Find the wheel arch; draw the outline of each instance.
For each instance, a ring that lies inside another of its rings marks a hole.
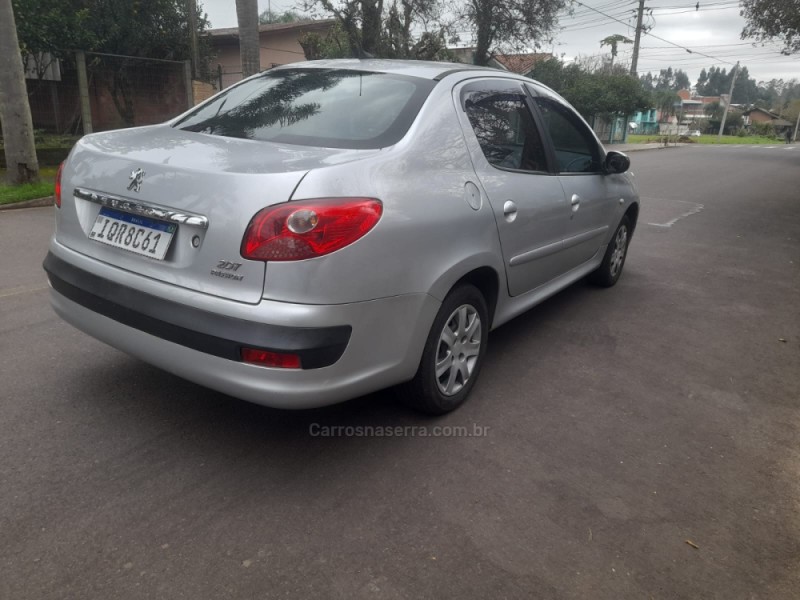
[[[487,257],[469,259],[452,268],[438,279],[431,289],[430,294],[442,301],[452,289],[463,283],[468,283],[474,286],[482,293],[487,304],[490,324],[493,320],[501,291],[505,285],[505,274],[501,265],[494,264],[498,261],[487,256]]]
[[[493,321],[498,299],[500,282],[496,271],[490,267],[479,267],[466,274],[454,284],[454,288],[463,283],[469,283],[478,289],[484,297],[487,305],[489,321],[489,327]]]
[[[639,214],[639,202],[633,202],[626,210],[623,216],[627,216],[631,224],[631,235],[633,234],[636,228]]]

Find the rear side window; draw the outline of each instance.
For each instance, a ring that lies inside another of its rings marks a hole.
[[[552,99],[539,96],[533,99],[540,110],[545,126],[549,133],[553,143],[559,172],[564,173],[587,173],[598,172],[602,170],[602,166],[599,148],[591,132],[571,110]]]
[[[475,90],[466,92],[464,100],[464,108],[485,157],[491,165],[502,168],[527,171],[546,171],[547,167],[543,144],[522,92],[499,90]]]
[[[379,148],[394,144],[404,136],[436,82],[419,78],[391,74],[334,69],[282,69],[272,71],[228,89],[208,104],[190,114],[175,125],[179,129],[215,135],[302,145],[354,149]]]

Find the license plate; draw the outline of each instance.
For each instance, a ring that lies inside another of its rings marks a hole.
[[[90,239],[137,254],[158,260],[163,260],[176,230],[178,225],[103,207],[97,217],[89,234]]]

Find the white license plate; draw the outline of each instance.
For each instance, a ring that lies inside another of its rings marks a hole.
[[[103,207],[97,217],[89,234],[89,239],[157,260],[163,260],[176,230],[178,225]]]

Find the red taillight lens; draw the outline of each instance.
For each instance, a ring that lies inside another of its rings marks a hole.
[[[243,362],[262,366],[280,368],[297,369],[301,368],[301,363],[300,358],[297,354],[279,353],[265,350],[249,348],[241,348],[241,356]]]
[[[338,250],[354,242],[365,235],[376,225],[382,214],[382,204],[379,200],[362,198],[340,198],[289,202],[261,210],[251,219],[244,236],[241,247],[241,255],[248,259],[270,261],[295,261],[322,256]]]
[[[62,199],[62,183],[61,185],[62,174],[64,166],[64,162],[62,162],[59,167],[57,173],[55,181],[54,190],[55,205],[59,208],[61,207]]]

